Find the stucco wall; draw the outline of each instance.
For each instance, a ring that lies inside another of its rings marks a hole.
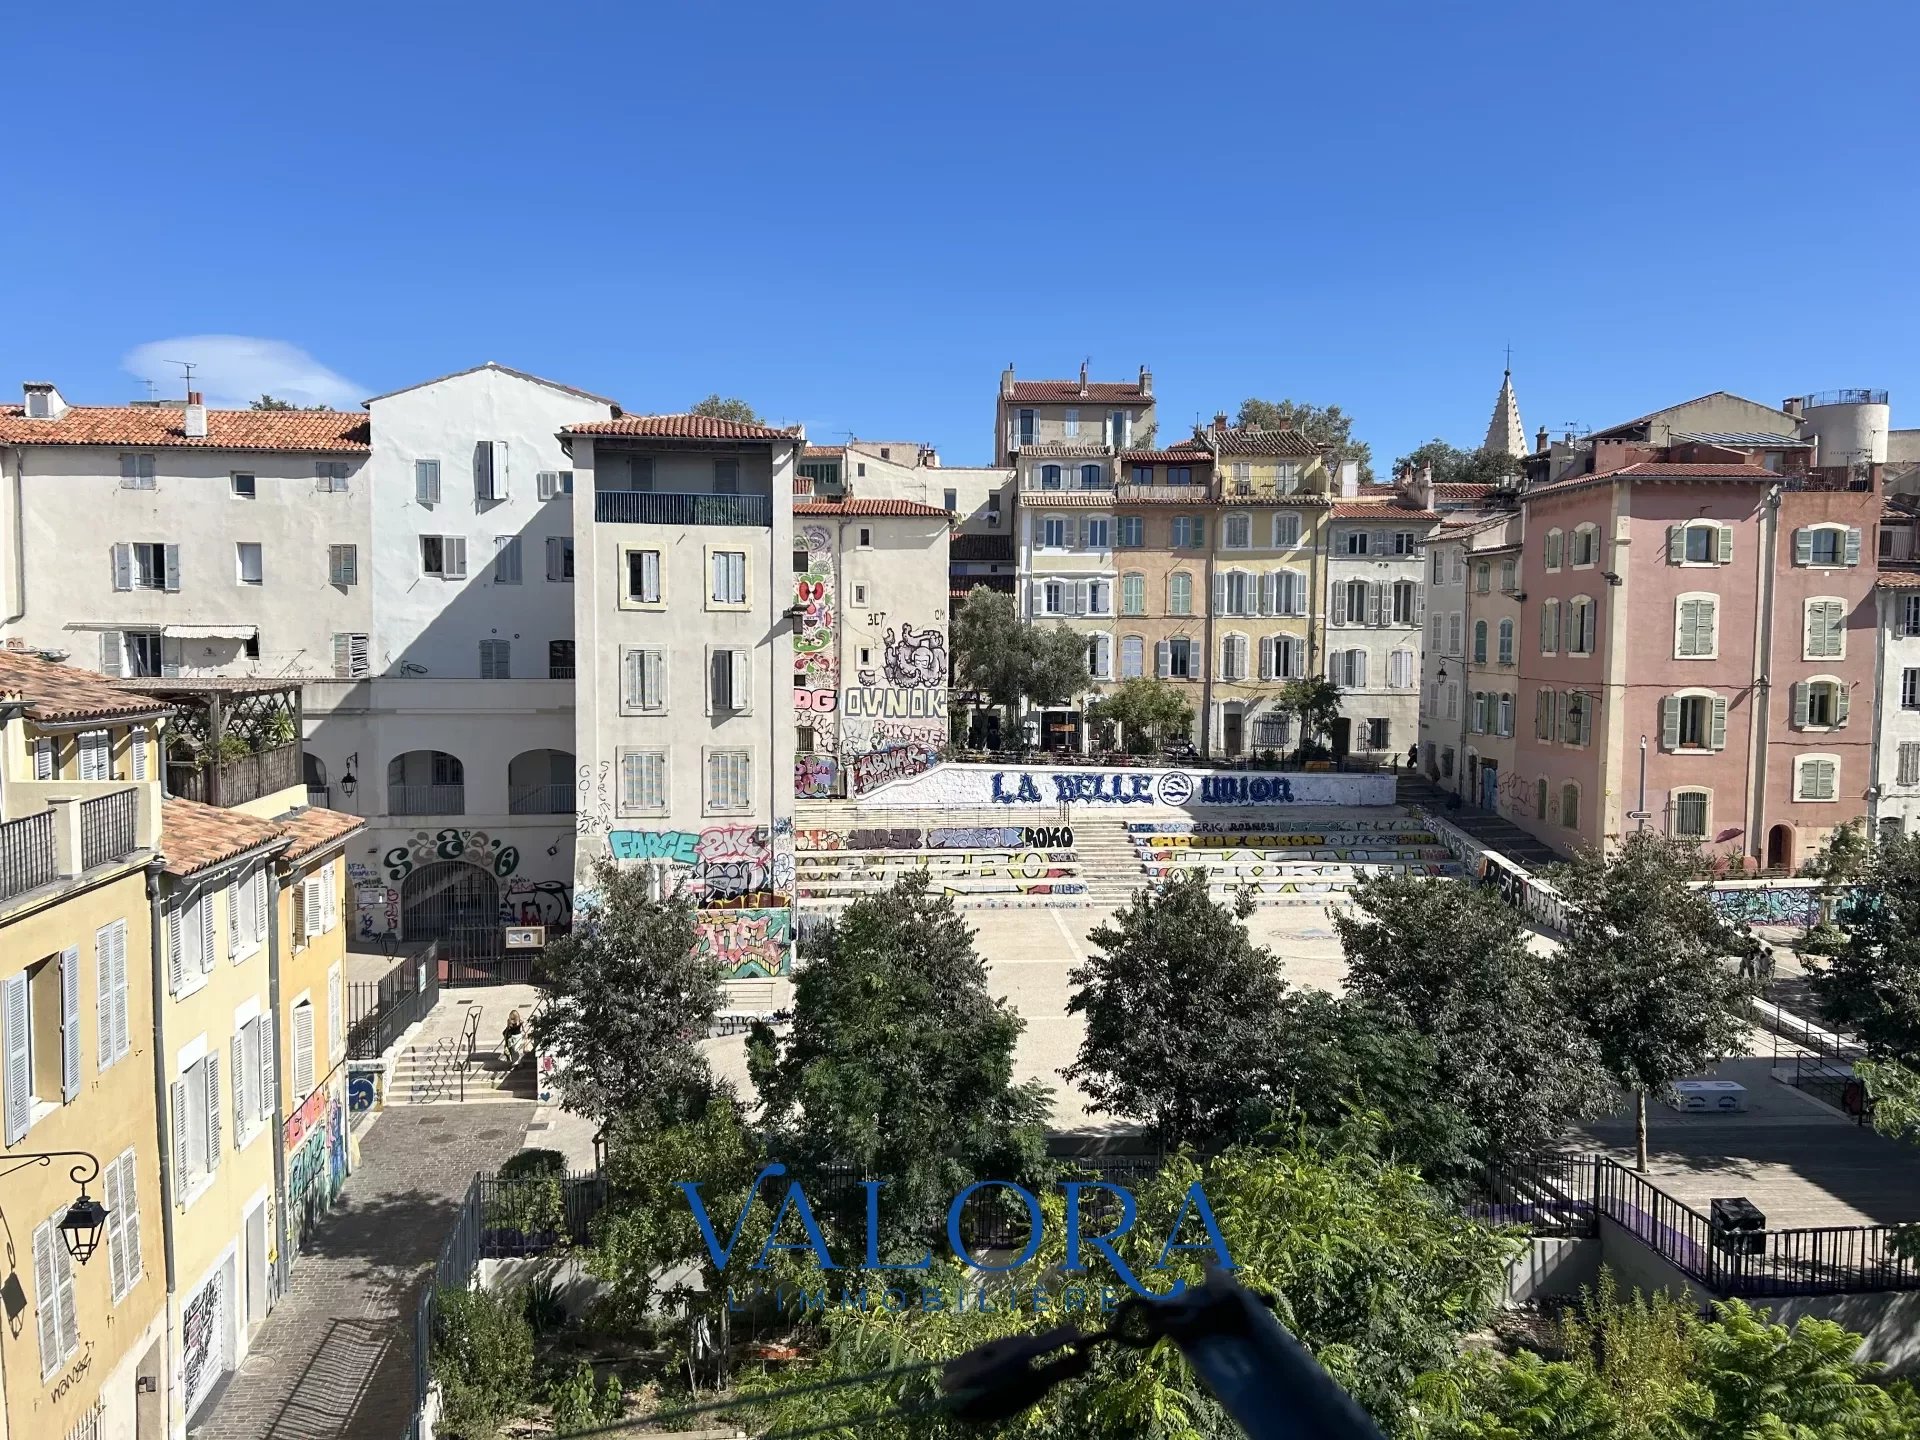
[[[1168,806],[1192,809],[1302,805],[1372,806],[1393,804],[1396,784],[1390,774],[1227,772],[1173,769],[1072,767],[1056,770],[1043,766],[944,765],[930,772],[886,786],[863,802],[870,808],[919,808],[1003,806],[1009,809],[1057,809],[1063,804],[1108,808]]]

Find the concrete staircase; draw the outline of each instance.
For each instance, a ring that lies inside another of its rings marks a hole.
[[[1150,881],[1127,829],[1127,822],[1117,816],[1097,815],[1083,810],[1077,813],[1073,825],[1081,872],[1086,884],[1086,901],[1089,906],[1110,911],[1126,906],[1135,891],[1145,887]]]
[[[1053,812],[1010,813],[1005,810],[919,810],[859,811],[853,807],[802,806],[796,821],[796,898],[807,909],[828,911],[885,888],[906,874],[924,872],[962,908],[1086,904],[1082,858],[1059,832],[1066,822]]]
[[[388,1104],[498,1103],[532,1101],[536,1093],[534,1067],[523,1048],[521,1063],[509,1068],[497,1045],[498,1030],[511,1006],[489,1004],[477,996],[470,1000],[449,991],[419,1027],[408,1046],[395,1059],[386,1090]]]
[[[1127,830],[1139,865],[1152,880],[1164,879],[1194,868],[1206,874],[1211,895],[1224,901],[1248,889],[1257,904],[1321,905],[1339,902],[1360,878],[1378,876],[1458,877],[1461,867],[1421,819],[1389,813],[1378,816],[1271,814],[1250,819],[1193,821],[1129,821]]]
[[[1455,827],[1529,871],[1535,871],[1564,858],[1533,836],[1497,814],[1463,803],[1456,809],[1447,808],[1454,796],[1435,786],[1423,776],[1402,774],[1399,778],[1397,797],[1401,802],[1429,809]]]

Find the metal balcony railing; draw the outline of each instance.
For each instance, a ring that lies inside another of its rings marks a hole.
[[[595,520],[599,523],[692,526],[768,527],[771,523],[770,499],[760,495],[730,495],[598,490],[595,495]]]
[[[0,825],[0,899],[8,899],[52,882],[57,876],[54,813],[50,810],[44,810]]]
[[[517,815],[570,814],[575,812],[575,790],[571,783],[543,783],[516,787],[511,790],[509,800],[509,813]]]
[[[130,788],[84,800],[80,802],[81,864],[84,870],[119,859],[133,852],[137,847],[137,792]]]
[[[388,813],[399,816],[464,815],[464,783],[454,784],[390,784]]]

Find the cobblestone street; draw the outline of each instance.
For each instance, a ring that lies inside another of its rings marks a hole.
[[[534,1107],[529,1104],[397,1107],[385,1111],[366,1134],[359,1165],[347,1182],[340,1205],[323,1223],[294,1268],[291,1288],[264,1323],[243,1363],[188,1433],[215,1440],[401,1440],[414,1401],[412,1298],[437,1253],[476,1171],[491,1172],[520,1148]]]

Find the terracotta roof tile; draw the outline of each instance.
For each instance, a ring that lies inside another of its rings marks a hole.
[[[1890,589],[1920,589],[1920,563],[1908,564],[1881,560],[1876,577],[1876,587]]]
[[[49,723],[161,713],[172,708],[162,699],[127,688],[98,674],[38,658],[22,651],[0,649],[0,685],[19,692],[26,701],[28,718]]]
[[[987,535],[954,533],[950,541],[950,560],[954,562],[1011,563],[1015,560],[1014,538],[1010,535]]]
[[[1489,483],[1438,483],[1433,486],[1434,498],[1439,501],[1462,503],[1484,498],[1500,487]]]
[[[318,807],[306,807],[274,822],[290,842],[281,857],[289,861],[299,861],[337,842],[363,828],[366,822],[359,816]]]
[[[1016,380],[1012,386],[1012,402],[1043,402],[1066,403],[1078,400],[1097,401],[1141,400],[1152,398],[1142,394],[1138,382],[1088,382],[1083,390],[1079,380]]]
[[[562,433],[587,436],[619,436],[695,439],[773,440],[799,438],[799,428],[785,429],[692,414],[667,414],[663,415],[630,415],[569,425]]]
[[[793,507],[793,514],[810,516],[845,515],[906,517],[933,517],[950,518],[950,512],[942,508],[903,500],[874,498],[797,503]]]
[[[1543,485],[1531,487],[1522,492],[1524,498],[1553,493],[1616,479],[1681,479],[1774,482],[1782,477],[1760,465],[1719,462],[1715,463],[1687,463],[1663,461],[1643,461],[1603,472],[1569,477]]]
[[[74,406],[53,420],[27,419],[18,406],[0,413],[0,444],[82,445],[221,450],[364,454],[370,450],[368,417],[361,412],[208,410],[208,436],[191,439],[184,434],[184,410],[176,407],[122,406]]]
[[[1113,508],[1117,502],[1113,491],[1040,491],[1022,492],[1019,503],[1036,508]],[[1201,499],[1204,504],[1204,490]]]
[[[822,446],[809,444],[803,448],[802,459],[811,459],[838,458],[844,456],[846,452],[846,446]]]
[[[1211,453],[1201,448],[1174,449],[1125,450],[1121,452],[1119,457],[1124,463],[1135,464],[1211,465],[1212,461]]]
[[[1317,457],[1321,448],[1296,429],[1252,429],[1233,427],[1222,431],[1209,431],[1198,438],[1201,444],[1212,444],[1224,456],[1262,456]]]
[[[1090,443],[1072,444],[1056,442],[1047,442],[1020,447],[1020,453],[1023,459],[1040,458],[1069,458],[1094,459],[1106,457],[1110,453],[1104,445]]]
[[[167,873],[178,876],[191,875],[263,845],[283,841],[283,827],[277,822],[258,818],[241,812],[177,798],[167,798],[162,803],[161,846]]]
[[[1336,502],[1332,507],[1332,519],[1360,519],[1386,522],[1438,522],[1442,517],[1433,511],[1404,509],[1390,503],[1345,500]]]

